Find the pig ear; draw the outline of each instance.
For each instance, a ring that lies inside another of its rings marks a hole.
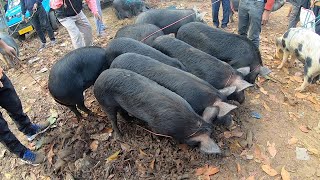
[[[199,16],[199,20],[202,20],[200,21],[204,20],[204,16],[208,13],[207,12],[203,12],[198,15]]]
[[[237,92],[243,91],[245,89],[254,85],[250,83],[242,79],[241,78],[240,82],[237,87],[238,87]]]
[[[200,150],[204,152],[204,153],[211,154],[221,154],[221,151],[219,146],[210,138],[208,134],[202,134],[191,138],[192,141],[196,141],[200,142]]]
[[[230,87],[226,87],[224,88],[219,90],[220,93],[225,96],[228,96],[234,92],[235,92],[236,88],[236,86],[228,86]]]
[[[250,72],[250,67],[241,67],[243,68],[238,68],[237,71],[239,72],[244,76],[248,75]]]
[[[198,10],[196,6],[193,6],[193,9],[197,15],[198,11]]]
[[[214,118],[218,115],[219,111],[220,110],[216,107],[210,106],[206,108],[205,107],[204,113],[203,111],[202,117],[204,120],[205,121],[208,123],[212,123],[213,118]]]
[[[269,68],[262,66],[260,68],[259,74],[262,76],[266,76],[272,72]]]
[[[233,105],[220,101],[221,102],[218,102],[214,103],[214,106],[218,106],[219,107],[219,111],[218,116],[219,117],[225,116],[227,114],[232,110],[237,108],[237,106]]]

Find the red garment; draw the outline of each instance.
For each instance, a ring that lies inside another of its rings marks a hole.
[[[270,11],[272,10],[275,0],[267,0],[266,5],[265,3],[265,8],[263,9]]]

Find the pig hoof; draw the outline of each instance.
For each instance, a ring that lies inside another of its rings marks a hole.
[[[281,69],[283,66],[284,65],[279,65],[277,68],[277,69]]]

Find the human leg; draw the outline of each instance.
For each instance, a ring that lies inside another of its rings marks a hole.
[[[229,18],[231,9],[230,4],[230,0],[222,0],[223,13],[223,17],[221,25],[222,28],[227,27],[227,25],[229,22]]]
[[[299,22],[300,14],[300,7],[293,5],[292,6],[292,10],[289,17],[289,22],[288,29],[296,27],[297,23]]]
[[[213,1],[211,2],[215,4],[212,4],[212,14],[213,22],[214,26],[218,28],[219,26],[219,10],[221,2],[221,1],[216,2],[215,0],[211,0]]]
[[[53,30],[49,22],[48,16],[47,16],[46,12],[42,6],[43,5],[39,6],[38,11],[39,15],[39,19],[41,27],[44,27],[48,33],[48,35],[51,41],[54,41],[55,39]]]
[[[248,32],[248,38],[251,39],[254,44],[259,48],[260,38],[261,28],[262,16],[264,9],[264,2],[256,1],[251,4],[252,6],[249,12],[250,20],[250,24]]]
[[[72,43],[74,47],[74,49],[81,48],[79,47],[84,47],[83,36],[82,38],[81,33],[75,22],[75,17],[65,17],[67,18],[59,19],[59,21],[67,30],[70,36]]]
[[[91,25],[90,24],[87,18],[83,12],[82,10],[77,16],[76,24],[80,32],[81,32],[84,39],[84,45],[87,46],[91,46],[93,42],[92,31]]]
[[[249,1],[245,0],[241,0],[239,4],[238,11],[238,34],[243,36],[247,37],[248,30],[249,26],[249,8],[248,10]]]

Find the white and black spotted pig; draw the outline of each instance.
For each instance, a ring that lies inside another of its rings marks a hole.
[[[285,32],[283,36],[276,39],[276,52],[275,56],[282,59],[282,63],[278,67],[278,69],[281,69],[287,61],[290,54],[292,58],[296,57],[299,61],[305,62],[304,69],[304,82],[300,87],[295,90],[299,91],[303,91],[307,85],[311,83],[316,76],[320,75],[320,36],[310,30],[303,28],[292,28]]]

